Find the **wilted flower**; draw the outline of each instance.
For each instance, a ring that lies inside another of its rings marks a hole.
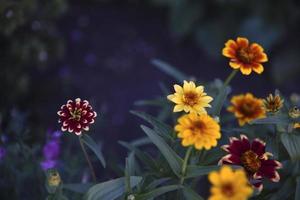
[[[225,46],[222,51],[222,54],[226,57],[230,58],[230,60],[229,65],[234,69],[239,69],[243,73],[241,74],[247,75],[251,74],[252,70],[257,73],[260,74],[264,71],[264,67],[261,63],[267,62],[268,60],[267,56],[264,52],[264,50],[259,44],[255,43],[249,44],[248,38],[238,37],[236,41],[229,39],[225,44]]]
[[[176,84],[174,86],[175,93],[167,96],[168,99],[176,104],[173,111],[178,112],[182,111],[201,114],[205,114],[207,113],[205,108],[207,107],[211,107],[209,103],[213,100],[213,98],[207,95],[204,91],[204,87],[202,86],[196,86],[194,82],[192,81],[188,82],[184,81],[183,87],[180,86]]]
[[[215,171],[210,173],[208,178],[212,185],[211,190],[211,195],[208,200],[246,200],[250,197],[253,192],[252,188],[249,184],[245,171],[242,169],[233,170],[228,166],[223,166],[218,173]]]
[[[51,170],[47,172],[48,174],[47,180],[47,184],[51,187],[55,187],[59,186],[61,182],[61,178],[59,174],[56,170]]]
[[[298,107],[295,106],[289,110],[289,116],[292,118],[296,118],[300,117],[300,111]]]
[[[270,112],[275,113],[277,112],[282,108],[284,100],[283,100],[277,93],[274,97],[273,94],[269,94],[269,96],[263,100],[263,104],[266,111],[266,112]]]
[[[67,131],[71,133],[73,132],[77,135],[81,135],[82,131],[83,130],[88,131],[89,129],[89,125],[94,123],[94,120],[97,115],[87,100],[82,101],[80,100],[82,99],[78,98],[74,100],[76,101],[69,100],[68,99],[67,104],[61,106],[61,110],[56,113],[59,115],[59,123],[62,123],[61,131]]]
[[[228,107],[228,111],[234,113],[235,116],[238,120],[240,126],[242,126],[246,123],[250,122],[255,119],[264,118],[265,116],[265,111],[263,107],[263,100],[261,99],[256,98],[250,93],[248,93],[244,95],[243,94],[235,96],[232,97],[231,102],[232,106]]]
[[[217,145],[217,139],[221,138],[220,128],[219,124],[211,117],[210,116],[206,114],[198,115],[195,113],[189,113],[191,114],[186,114],[181,117],[178,119],[178,123],[175,127],[175,129],[178,133],[177,136],[182,139],[182,142],[181,142],[183,146],[189,146],[194,145],[196,149],[200,150],[200,149],[204,148],[208,150]]]
[[[262,141],[257,138],[250,142],[246,135],[241,135],[240,139],[233,137],[230,138],[230,145],[223,145],[222,149],[229,153],[229,154],[223,157],[219,162],[219,164],[227,164],[238,165],[243,166],[248,175],[249,178],[253,185],[261,191],[263,187],[262,183],[262,179],[265,177],[269,179],[274,182],[278,182],[280,180],[280,176],[276,170],[282,168],[281,163],[275,160],[269,159],[272,154],[265,151],[266,144]]]

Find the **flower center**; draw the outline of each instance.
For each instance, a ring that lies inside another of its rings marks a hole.
[[[77,109],[79,108],[75,108],[74,111],[70,111],[70,115],[71,115],[70,119],[73,119],[77,121],[80,121],[82,112],[82,109],[81,108]]]
[[[251,51],[249,48],[241,48],[241,49],[237,51],[237,55],[238,59],[242,61],[243,62],[248,64],[252,62],[255,56]]]
[[[246,115],[251,115],[253,112],[254,111],[253,104],[249,102],[245,102],[247,103],[243,103],[241,106],[241,112]]]
[[[199,134],[200,132],[200,134],[204,132],[203,131],[206,127],[205,123],[202,121],[198,121],[200,120],[196,121],[193,123],[192,131],[193,130],[192,132],[195,134]]]
[[[221,186],[222,195],[223,194],[228,197],[230,197],[234,196],[234,189],[232,185],[233,184],[228,183]]]
[[[183,99],[184,103],[190,106],[193,106],[198,103],[198,94],[194,92],[186,92],[185,94],[184,92]]]
[[[254,173],[258,171],[261,166],[261,161],[259,159],[258,155],[251,150],[249,150],[242,154],[242,155],[240,159],[244,167],[249,171]]]

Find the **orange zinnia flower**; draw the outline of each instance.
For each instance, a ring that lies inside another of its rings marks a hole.
[[[267,56],[264,52],[264,50],[259,44],[255,43],[249,44],[249,43],[248,39],[240,37],[238,37],[236,41],[229,39],[225,44],[225,46],[222,51],[222,54],[226,57],[230,58],[230,60],[229,65],[234,69],[239,69],[243,73],[241,74],[247,75],[251,74],[252,70],[259,74],[261,74],[264,70],[262,63],[269,61]]]
[[[237,118],[240,126],[243,126],[244,124],[249,122],[255,119],[262,118],[264,118],[266,113],[265,114],[265,110],[263,107],[263,100],[261,99],[256,98],[250,93],[246,93],[248,94],[242,95],[244,94],[232,97],[231,102],[232,106],[228,107],[228,111],[234,113],[236,118]]]

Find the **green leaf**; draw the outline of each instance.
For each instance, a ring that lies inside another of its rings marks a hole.
[[[162,179],[157,179],[152,182],[147,186],[145,190],[147,191],[151,190],[164,183],[170,180],[170,178],[160,178]]]
[[[165,158],[170,166],[172,170],[178,177],[180,176],[181,168],[183,161],[176,153],[156,132],[151,129],[147,127],[142,125],[141,127],[151,140],[157,147]]]
[[[134,176],[135,172],[135,166],[134,153],[130,153],[128,157],[126,158],[125,175],[125,181],[126,191],[127,193],[131,193],[132,192],[131,187],[130,177],[133,176]]]
[[[169,64],[158,59],[155,59],[151,60],[151,62],[152,64],[163,72],[177,80],[177,81],[182,82],[185,80],[189,80],[189,77],[183,73],[181,72],[177,69]]]
[[[103,155],[101,151],[100,150],[99,146],[91,137],[86,134],[83,134],[80,139],[82,139],[82,140],[95,154],[100,161],[102,165],[105,169],[106,166],[106,163]]]
[[[123,177],[115,179],[112,180],[97,184],[90,188],[86,194],[84,199],[89,200],[114,200],[116,199],[125,193],[125,179],[126,178]],[[134,187],[141,182],[142,178],[143,177],[131,176],[130,179],[131,186],[132,188]]]
[[[248,123],[253,124],[278,124],[285,125],[289,124],[289,121],[288,117],[280,115],[276,115],[274,116],[269,116],[265,118],[257,119],[250,122]]]
[[[145,137],[139,138],[134,140],[130,142],[131,145],[136,146],[141,146],[149,144],[151,144],[151,140],[146,136]]]
[[[143,194],[136,195],[136,199],[139,200],[146,200],[158,197],[159,196],[168,192],[173,191],[179,189],[180,189],[183,187],[179,185],[170,185],[168,186],[164,186],[153,190],[147,193]]]
[[[212,103],[212,107],[210,111],[211,115],[214,116],[220,116],[221,111],[224,104],[226,100],[230,90],[230,87],[224,87],[226,88],[221,88],[218,94],[214,99]]]
[[[158,120],[154,117],[146,113],[137,111],[131,111],[131,113],[143,119],[152,125],[157,132],[163,137],[171,141],[175,141],[174,140],[172,137],[172,135],[174,131],[171,127],[162,122]]]
[[[189,165],[187,168],[186,178],[189,178],[201,176],[209,174],[210,172],[218,170],[221,167],[219,166],[214,165],[210,166],[201,166],[193,165]]]
[[[81,193],[86,193],[90,187],[91,187],[95,184],[89,183],[80,183],[76,184],[76,183],[74,184],[63,184],[63,189],[69,190],[74,192]]]
[[[185,199],[192,200],[204,200],[204,198],[202,197],[193,190],[187,187],[185,187],[183,191],[183,192]]]
[[[146,165],[144,166],[149,166],[151,169],[156,170],[157,170],[157,166],[155,160],[147,153],[142,151],[136,147],[135,147],[132,145],[128,143],[123,141],[119,141],[118,143],[122,145],[124,147],[132,151],[133,151],[140,161],[141,161]]]
[[[295,200],[300,200],[300,175],[298,178],[297,176],[296,182],[297,184],[296,189]]]
[[[295,185],[295,184],[291,177],[287,179],[281,186],[279,190],[275,193],[274,193],[270,199],[271,200],[279,200],[288,199],[288,198],[293,192]]]
[[[283,144],[290,156],[293,161],[299,160],[300,158],[300,135],[297,135],[293,133],[284,133],[282,134],[281,135],[281,140]]]

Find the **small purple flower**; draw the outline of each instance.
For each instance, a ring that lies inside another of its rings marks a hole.
[[[42,169],[46,171],[46,170],[54,168],[57,166],[57,161],[55,160],[45,160],[41,162],[40,161],[40,165]]]

